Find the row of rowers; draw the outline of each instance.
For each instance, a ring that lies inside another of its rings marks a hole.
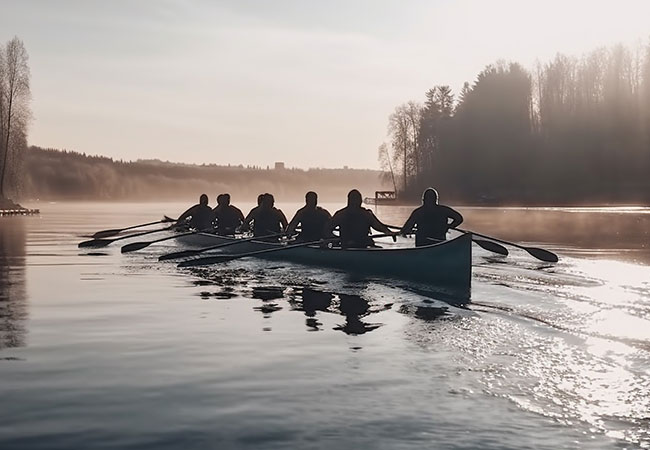
[[[266,193],[258,196],[258,204],[245,217],[240,209],[230,204],[230,194],[220,194],[217,198],[217,206],[213,209],[209,207],[208,196],[204,194],[200,196],[199,204],[193,206],[179,216],[177,226],[212,232],[222,235],[232,235],[240,231],[247,231],[252,227],[253,235],[262,238],[276,238],[282,234],[292,235],[298,232],[296,239],[305,242],[315,241],[332,238],[334,230],[338,228],[341,246],[345,248],[362,248],[375,246],[370,234],[371,228],[391,236],[411,234],[415,227],[416,246],[428,245],[436,241],[446,240],[447,231],[458,226],[463,220],[461,214],[449,207],[438,204],[438,194],[435,189],[429,188],[424,191],[421,206],[414,210],[399,232],[394,231],[379,220],[371,210],[362,207],[362,195],[357,189],[348,192],[347,206],[336,212],[333,216],[325,209],[318,206],[318,198],[316,192],[308,192],[305,197],[305,206],[298,210],[289,223],[281,210],[275,207],[273,195]]]

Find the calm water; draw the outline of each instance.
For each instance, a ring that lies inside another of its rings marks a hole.
[[[195,272],[156,261],[157,255],[173,249],[173,244],[152,246],[140,252],[121,256],[118,245],[96,250],[79,250],[76,245],[88,232],[139,223],[178,213],[185,205],[40,204],[42,217],[0,218],[0,449],[180,448],[343,449],[500,448],[650,448],[650,209],[465,209],[466,228],[555,250],[562,256],[557,265],[544,264],[515,249],[507,258],[491,255],[475,246],[472,303],[464,307],[442,301],[424,287],[369,279],[352,279],[343,274],[276,263],[242,260]],[[382,207],[377,214],[390,224],[404,221],[408,209]],[[298,205],[280,205],[290,215]]]

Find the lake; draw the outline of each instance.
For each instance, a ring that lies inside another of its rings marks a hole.
[[[78,249],[77,244],[95,231],[151,221],[181,212],[187,204],[39,203],[24,205],[41,209],[41,217],[0,217],[0,449],[189,448],[254,449],[411,449],[434,448],[467,449],[650,448],[650,208],[461,208],[467,229],[551,250],[561,255],[558,264],[544,263],[513,247],[506,258],[474,246],[472,293],[469,305],[455,304],[422,287],[275,262],[244,259],[200,270],[180,269],[170,262],[159,263],[156,256],[176,249],[170,241],[128,254],[120,254],[118,243],[102,249]],[[411,208],[381,206],[375,212],[387,223],[401,225]],[[279,204],[289,217],[300,205]],[[412,240],[400,238],[399,245],[412,245]]]

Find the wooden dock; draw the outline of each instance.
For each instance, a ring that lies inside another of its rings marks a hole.
[[[41,210],[37,209],[29,209],[23,208],[21,209],[0,209],[0,216],[8,216],[29,215],[39,215]]]

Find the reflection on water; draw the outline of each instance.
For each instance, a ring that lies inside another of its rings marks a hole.
[[[642,260],[646,213],[551,210],[464,209],[468,227],[511,240],[540,241],[562,254],[559,264],[548,266],[515,249],[508,257],[494,257],[475,246],[472,302],[466,303],[443,297],[429,287],[377,279],[356,279],[325,269],[254,260],[233,261],[213,267],[184,270],[156,261],[159,254],[174,250],[172,242],[123,256],[115,246],[107,246],[98,257],[75,247],[83,233],[145,222],[182,206],[72,204],[43,207],[40,221],[24,221],[25,227],[0,225],[0,448],[218,448],[480,448],[503,449],[530,448],[650,448],[650,281],[650,267],[630,261]],[[408,209],[379,207],[378,215],[387,222],[403,222]],[[593,252],[568,241],[571,234],[586,245],[601,243]],[[613,239],[606,226],[620,229],[625,236]],[[597,259],[607,254],[616,256],[617,261]],[[281,206],[289,215],[298,205]],[[14,363],[16,356],[30,363]]]
[[[300,291],[300,295],[292,297],[289,301],[292,306],[292,309],[299,311],[303,311],[306,317],[306,325],[308,331],[319,331],[323,325],[323,323],[318,321],[317,316],[317,312],[331,312],[330,309],[334,295],[328,292],[323,292],[306,287],[305,287]]]
[[[24,221],[30,219],[22,217],[2,217],[0,221],[0,349],[23,346],[26,334],[25,325],[28,314],[25,289],[25,253],[26,233]]]

